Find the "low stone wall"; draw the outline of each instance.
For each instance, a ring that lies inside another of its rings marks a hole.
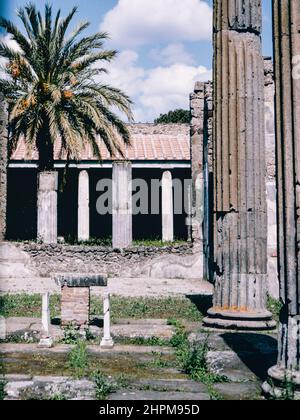
[[[148,247],[140,246],[120,251],[108,247],[88,246],[54,245],[41,245],[33,243],[26,243],[22,244],[16,244],[18,248],[27,254],[30,258],[30,264],[40,277],[48,277],[53,273],[68,272],[73,273],[99,273],[107,275],[111,277],[128,277],[177,278],[179,279],[192,278],[200,279],[203,265],[203,262],[200,254],[195,253],[192,245],[188,244],[160,247]]]

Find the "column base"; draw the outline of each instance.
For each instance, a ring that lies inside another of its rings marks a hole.
[[[102,339],[100,346],[102,348],[100,349],[109,350],[114,348],[114,343],[112,339]]]
[[[300,371],[295,372],[287,371],[279,366],[275,366],[268,370],[269,380],[264,383],[262,387],[263,392],[266,397],[272,399],[291,399],[300,400]]]
[[[38,345],[38,348],[45,349],[49,349],[53,347],[54,345],[53,340],[50,336],[49,338],[45,338],[41,339]]]
[[[250,312],[229,311],[218,309],[213,308],[208,311],[208,316],[204,318],[203,323],[205,327],[214,329],[231,330],[254,331],[266,331],[275,329],[277,325],[275,321],[272,318],[272,314],[267,311],[254,313]]]

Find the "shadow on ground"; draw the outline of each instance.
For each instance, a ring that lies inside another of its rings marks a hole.
[[[266,380],[269,368],[275,365],[277,361],[277,356],[278,352],[277,347],[277,340],[273,337],[268,335],[253,333],[225,333],[221,336],[225,342],[238,356],[243,363],[259,378],[263,381]]]
[[[213,305],[213,296],[211,295],[186,295],[186,298],[190,300],[197,308],[202,315],[205,316],[206,316],[207,312]]]

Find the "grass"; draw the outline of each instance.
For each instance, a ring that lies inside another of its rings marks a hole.
[[[128,338],[122,338],[120,337],[114,338],[115,344],[126,345],[143,346],[147,346],[151,347],[152,346],[156,346],[161,347],[170,346],[170,341],[158,337],[152,336],[154,337],[146,338],[142,337]]]
[[[14,295],[6,295],[0,296],[0,316],[6,317],[27,317],[32,318],[41,316],[42,300],[42,295],[38,294],[33,295],[21,294],[16,294]],[[58,316],[60,312],[60,298],[57,294],[50,297],[50,308],[52,317]]]
[[[112,247],[112,237],[102,238],[92,238],[87,241],[78,241],[76,237],[69,236],[64,239],[63,244],[67,245],[76,246],[84,246]],[[150,247],[155,247],[159,248],[169,246],[177,246],[187,244],[187,242],[183,240],[177,239],[173,242],[164,242],[159,238],[154,238],[150,239],[144,239],[134,240],[132,244],[133,247],[139,246]],[[23,241],[15,241],[18,242],[25,242]]]
[[[126,298],[113,296],[111,300],[111,308],[112,320],[123,318],[139,319],[143,319],[147,318],[152,319],[165,319],[176,318],[193,322],[202,321],[202,315],[196,305],[187,298],[175,298],[171,297],[163,298]],[[92,299],[91,305],[92,307],[92,314],[98,312],[94,311],[102,304],[99,301]]]
[[[151,318],[154,319],[170,319],[174,318],[194,322],[200,322],[202,319],[202,315],[198,308],[196,303],[191,302],[188,298],[175,298],[171,297],[163,298],[128,298],[112,296],[111,301],[111,305],[112,321],[122,318],[139,319]],[[41,316],[42,296],[38,294],[34,295],[17,294],[15,295],[6,295],[0,296],[0,316],[9,317],[19,317],[38,318]],[[60,295],[52,295],[50,299],[51,316],[54,318],[60,316]],[[102,316],[102,300],[98,298],[91,298],[91,316]]]
[[[142,239],[140,240],[134,240],[133,242],[133,246],[155,247],[158,248],[165,247],[178,246],[187,244],[187,242],[186,241],[177,239],[173,242],[164,242],[160,239]]]

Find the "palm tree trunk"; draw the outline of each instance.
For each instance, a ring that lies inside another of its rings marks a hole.
[[[38,217],[37,224],[38,240],[44,243],[57,243],[57,201],[58,179],[58,173],[54,169],[54,146],[51,140],[49,120],[45,114],[43,121],[43,124],[39,132],[37,139],[37,146],[39,154],[38,192],[38,201],[37,205],[38,209]]]
[[[54,146],[51,139],[50,133],[50,129],[49,118],[45,115],[43,119],[43,124],[41,128],[38,133],[37,140],[37,147],[39,154],[39,171],[54,171]]]

